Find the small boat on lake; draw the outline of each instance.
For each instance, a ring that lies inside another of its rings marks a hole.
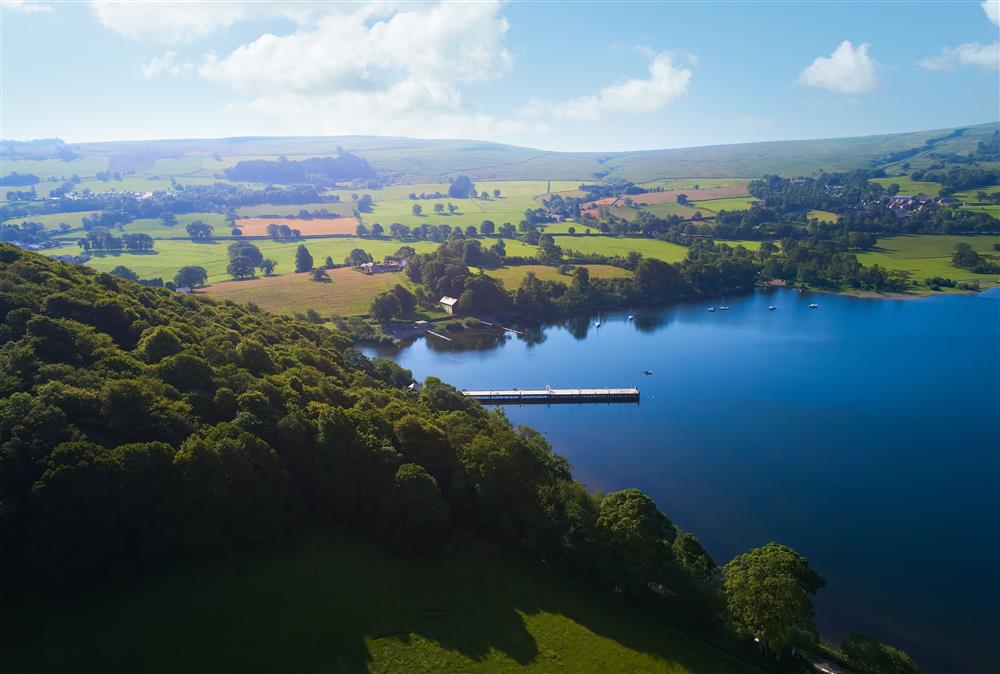
[[[814,309],[818,308],[819,305],[814,303],[811,303],[809,306],[810,309]]]
[[[716,308],[715,307],[711,307],[706,310],[709,312],[715,312],[716,310]]]
[[[595,326],[596,328],[600,328],[602,324],[600,316],[600,314],[599,313]]]
[[[634,315],[630,314],[629,314],[627,318],[627,320],[631,321],[634,320]]]
[[[772,305],[768,307],[769,312],[770,311],[772,311],[776,310],[777,307],[773,305]]]
[[[652,375],[652,371],[651,371],[647,369],[643,371],[643,374],[648,376],[651,375]]]

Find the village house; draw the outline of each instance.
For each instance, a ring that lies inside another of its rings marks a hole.
[[[439,301],[444,310],[449,314],[454,314],[454,308],[458,300],[455,298],[447,296],[443,296]]]
[[[367,262],[359,265],[359,269],[366,274],[372,274],[392,272],[399,272],[404,270],[406,265],[406,259],[392,256],[386,256],[383,263],[371,262]]]

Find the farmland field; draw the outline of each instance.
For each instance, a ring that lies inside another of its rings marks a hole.
[[[72,212],[37,215],[30,215],[18,218],[13,218],[5,221],[5,224],[19,224],[26,221],[42,223],[48,229],[59,229],[60,223],[66,223],[72,228],[78,228],[82,227],[82,218],[95,215],[98,211],[79,211],[77,212]]]
[[[751,197],[743,197],[739,198],[724,198],[707,200],[703,200],[692,202],[692,206],[698,209],[718,212],[723,210],[730,211],[734,211],[749,210],[754,203],[757,203],[758,200]]]
[[[144,278],[162,277],[165,281],[171,279],[181,266],[196,265],[205,267],[212,283],[230,279],[226,271],[228,263],[227,246],[233,242],[229,240],[204,243],[181,240],[161,240],[156,242],[155,250],[149,253],[129,253],[96,255],[86,264],[105,273],[118,265],[125,265]],[[321,264],[326,256],[332,256],[335,262],[342,262],[353,248],[362,248],[378,259],[394,253],[403,243],[396,241],[362,239],[351,237],[308,240],[304,242],[317,264]],[[300,242],[278,242],[270,240],[254,240],[264,257],[276,260],[278,274],[291,272],[294,268],[295,251]],[[46,255],[79,254],[80,250],[75,244],[43,251]],[[429,242],[410,243],[418,252],[427,252],[436,248],[437,244]]]
[[[961,242],[969,243],[979,253],[993,253],[992,244],[1000,242],[999,236],[958,236],[936,235],[915,235],[882,238],[878,240],[878,250],[857,255],[859,261],[866,266],[875,264],[887,268],[912,272],[914,280],[918,283],[929,277],[938,276],[960,281],[969,281],[978,280],[989,283],[1000,280],[1000,274],[976,274],[964,269],[954,267],[951,263],[951,256],[956,245]]]
[[[297,215],[302,210],[311,211],[318,211],[324,209],[329,212],[347,216],[352,216],[354,208],[354,202],[319,202],[300,204],[263,204],[251,206],[244,206],[236,209],[236,215],[240,217],[287,216]]]
[[[748,178],[710,178],[706,177],[702,178],[694,177],[696,178],[678,178],[659,180],[641,183],[640,186],[646,188],[652,188],[661,187],[667,190],[682,190],[705,189],[720,187],[728,187],[741,186],[745,188],[748,183]]]
[[[925,181],[917,181],[912,179],[908,176],[891,177],[871,179],[870,182],[881,184],[885,188],[894,183],[900,185],[899,195],[908,196],[923,194],[930,196],[938,196],[941,187],[940,183]]]
[[[193,213],[181,214],[176,216],[177,224],[172,226],[164,225],[161,219],[157,218],[138,219],[125,225],[123,232],[128,233],[145,233],[157,239],[181,239],[190,237],[185,227],[195,221],[200,221],[212,226],[216,235],[224,236],[229,234],[229,228],[223,214],[211,212]]]
[[[986,213],[997,219],[1000,219],[1000,205],[994,204],[989,205],[976,205],[963,207],[964,210],[980,212]]]
[[[555,239],[557,244],[567,250],[571,249],[585,254],[594,253],[611,256],[623,256],[632,251],[636,251],[647,257],[655,258],[670,262],[676,262],[685,258],[688,249],[683,246],[659,240],[634,238],[622,238],[606,236],[594,236],[572,237],[559,236]]]
[[[198,291],[217,299],[230,300],[239,303],[253,302],[266,311],[285,314],[303,313],[308,309],[313,309],[325,316],[331,315],[350,316],[367,314],[372,300],[379,293],[390,289],[397,283],[406,284],[406,276],[400,273],[390,273],[366,275],[351,268],[339,268],[326,271],[332,282],[317,282],[312,280],[310,273],[294,273],[277,276],[217,283]]]
[[[393,186],[382,190],[362,191],[358,194],[370,194],[375,201],[373,212],[361,214],[366,225],[378,223],[386,227],[396,222],[410,227],[428,224],[467,227],[471,225],[477,227],[487,218],[498,225],[508,222],[517,225],[524,217],[525,210],[540,207],[536,197],[546,194],[550,186],[548,181],[476,181],[476,191],[487,191],[492,196],[488,199],[454,199],[450,198],[410,200],[408,193],[447,193],[448,187],[446,183]],[[579,185],[580,181],[551,181],[551,191],[574,189]],[[338,191],[342,200],[350,200],[352,193]],[[412,214],[413,205],[419,205],[422,210],[420,215]],[[492,198],[493,189],[501,189],[501,198]],[[458,210],[454,213],[448,213],[447,204],[453,204]],[[441,214],[434,211],[435,204],[439,204],[445,209]]]
[[[668,201],[639,207],[625,207],[617,206],[611,209],[611,213],[618,217],[621,217],[627,220],[632,220],[637,217],[639,212],[643,211],[651,213],[661,218],[665,218],[674,215],[687,219],[693,218],[698,209],[688,205],[684,205],[680,204],[675,201]]]
[[[358,221],[354,217],[297,219],[285,218],[260,217],[256,218],[240,218],[235,221],[236,226],[241,230],[244,236],[268,236],[267,229],[268,224],[286,224],[289,228],[299,230],[303,236],[340,235],[355,235],[357,228]]]
[[[758,671],[651,618],[623,601],[608,597],[516,553],[460,551],[408,558],[389,555],[370,542],[318,530],[300,534],[274,551],[222,557],[140,577],[57,599],[32,595],[0,622],[8,638],[4,650],[5,672],[52,671],[101,672],[366,672],[370,674],[456,671],[485,674],[504,672],[647,672],[653,674],[738,674]]]
[[[523,265],[519,266],[504,267],[497,269],[485,270],[486,274],[502,281],[506,289],[511,290],[516,289],[528,272],[534,272],[540,280],[558,281],[569,285],[572,281],[572,275],[560,274],[557,267],[542,265]],[[591,278],[606,278],[627,277],[633,275],[627,270],[609,265],[596,264],[594,265],[581,265],[588,269]]]

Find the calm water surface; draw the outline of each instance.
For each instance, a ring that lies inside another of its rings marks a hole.
[[[586,317],[544,327],[537,339],[514,338],[464,351],[430,337],[391,355],[418,378],[433,374],[461,388],[600,387],[639,386],[642,404],[506,407],[510,419],[542,430],[557,451],[571,459],[576,478],[603,492],[634,486],[647,491],[674,522],[696,534],[719,563],[751,547],[777,540],[804,553],[829,582],[817,597],[817,620],[825,638],[838,638],[852,630],[864,631],[907,649],[925,670],[935,672],[1000,672],[1000,444],[1000,287],[978,295],[940,296],[917,300],[872,300],[775,290],[729,299],[730,311],[707,313],[708,301],[637,313],[633,322],[623,313],[603,316],[600,330]]]

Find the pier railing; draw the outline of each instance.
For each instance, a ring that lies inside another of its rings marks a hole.
[[[462,390],[464,395],[486,404],[549,404],[572,403],[638,403],[640,398],[639,388],[568,389],[546,388],[542,389],[471,390]]]

